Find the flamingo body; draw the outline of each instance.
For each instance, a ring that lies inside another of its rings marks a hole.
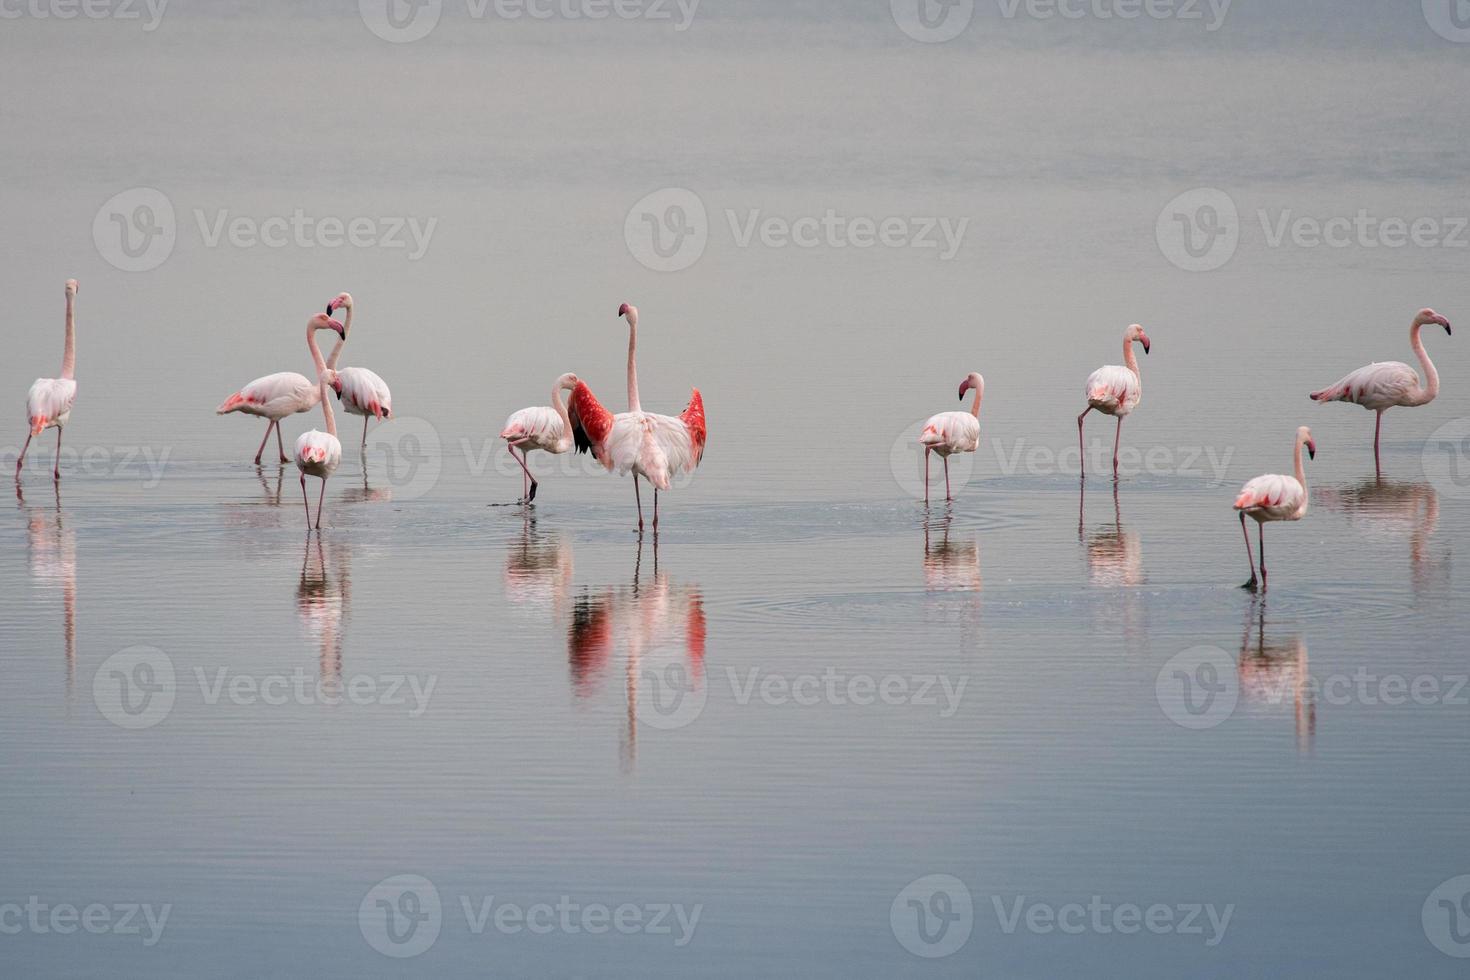
[[[333,474],[341,463],[342,447],[339,439],[335,435],[317,430],[311,430],[299,436],[295,448],[295,461],[298,468],[304,475],[325,479]]]
[[[979,445],[980,427],[978,418],[967,412],[948,412],[935,415],[928,419],[920,438],[920,443],[932,452],[945,457],[955,454],[975,452]]]
[[[1109,365],[1098,369],[1089,376],[1085,390],[1086,403],[1093,409],[1115,417],[1124,417],[1131,413],[1141,401],[1141,385],[1139,376],[1127,367],[1120,365]]]
[[[336,371],[333,386],[345,411],[350,414],[379,419],[390,419],[392,414],[391,402],[392,398],[388,385],[374,372],[365,368],[347,367]]]
[[[40,434],[49,427],[63,428],[68,421],[77,393],[77,381],[68,378],[52,379],[43,378],[35,381],[28,392],[26,404],[27,417],[32,437]]]
[[[500,437],[506,440],[512,458],[516,458],[515,450],[520,448],[521,454],[517,461],[523,470],[525,478],[523,482],[524,504],[534,501],[539,484],[529,470],[527,453],[532,450],[539,450],[558,455],[570,452],[576,445],[572,430],[574,426],[562,397],[563,390],[585,387],[575,373],[567,373],[558,378],[552,390],[554,407],[537,406],[519,410],[511,415],[500,433]]]
[[[256,379],[233,394],[216,409],[218,415],[236,413],[266,418],[274,423],[292,415],[309,411],[320,401],[319,387],[297,372],[280,372]]]

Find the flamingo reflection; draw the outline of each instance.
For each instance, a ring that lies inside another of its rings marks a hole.
[[[640,683],[647,674],[662,671],[687,675],[689,690],[701,689],[707,630],[702,593],[698,586],[674,585],[658,565],[657,536],[653,540],[651,581],[643,581],[643,539],[639,536],[632,584],[579,595],[573,604],[568,637],[568,654],[573,690],[580,699],[595,694],[620,642],[626,650],[624,678],[627,709],[621,756],[624,769],[630,771],[636,759]]]
[[[27,511],[28,556],[30,575],[35,584],[44,589],[60,588],[63,608],[63,642],[67,698],[71,697],[75,677],[76,655],[76,618],[77,588],[75,531],[66,527],[61,503],[59,482],[54,485],[54,510],[39,506],[27,507],[21,484],[17,481],[16,490],[19,507]]]
[[[979,544],[975,539],[952,543],[950,537],[953,514],[947,507],[942,520],[935,522],[926,514],[924,521],[924,572],[926,589],[931,592],[979,592],[982,587]],[[934,524],[938,524],[938,538],[934,537]]]
[[[332,561],[329,567],[320,536],[307,541],[300,580],[297,591],[297,613],[302,626],[319,647],[319,673],[322,680],[341,680],[346,622],[350,608],[351,590],[350,553],[344,544],[335,541],[331,547]]]
[[[361,486],[352,485],[343,490],[342,499],[345,503],[377,503],[390,502],[393,498],[393,493],[391,487],[374,487],[370,485],[368,471],[364,462]]]
[[[1084,545],[1092,584],[1105,587],[1138,586],[1145,582],[1140,535],[1126,531],[1122,523],[1118,487],[1115,483],[1112,490],[1114,508],[1113,523],[1101,525],[1088,533],[1085,520],[1085,481],[1080,494],[1078,534],[1079,542]]]
[[[1386,541],[1408,540],[1412,587],[1416,593],[1431,585],[1448,586],[1450,574],[1448,548],[1436,556],[1429,545],[1436,532],[1439,516],[1438,493],[1430,483],[1401,481],[1373,477],[1351,485],[1320,488],[1317,493],[1318,502],[1326,509],[1343,515],[1370,538]]]
[[[534,511],[527,507],[519,541],[509,547],[503,577],[503,584],[507,600],[514,604],[533,608],[550,606],[556,620],[560,621],[570,594],[573,578],[573,552],[569,541],[561,534],[547,535],[538,531]]]
[[[1292,700],[1298,751],[1309,752],[1313,747],[1316,725],[1316,703],[1312,692],[1307,648],[1300,635],[1296,634],[1268,643],[1266,639],[1265,601],[1253,602],[1248,609],[1238,664],[1238,680],[1242,697],[1249,703],[1265,706],[1282,705],[1289,693]]]

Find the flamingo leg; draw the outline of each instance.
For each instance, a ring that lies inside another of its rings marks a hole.
[[[1258,584],[1255,561],[1251,549],[1248,532],[1245,522],[1247,517],[1242,510],[1239,515],[1250,566],[1250,580],[1241,587],[1255,592]]]
[[[1085,477],[1085,452],[1083,432],[1084,426],[1084,418],[1093,410],[1091,405],[1078,416],[1077,423],[1078,427],[1079,449],[1079,466],[1081,475]]]
[[[264,449],[272,430],[276,424],[274,420],[268,422],[267,428],[263,436],[262,441],[254,458],[254,465],[260,465]]]
[[[369,421],[369,417],[365,416],[362,439],[360,447],[360,456],[365,456],[365,447]]]
[[[644,523],[641,508],[641,496],[639,488],[639,478],[636,472],[634,474],[635,498],[638,509],[638,529],[641,533],[644,528]]]
[[[1374,447],[1375,465],[1375,473],[1381,473],[1380,453],[1381,422],[1382,424],[1383,411],[1378,411],[1376,415]]]
[[[1258,523],[1259,541],[1261,588],[1264,593],[1267,587],[1267,571],[1265,563],[1264,534],[1264,523]]]
[[[324,499],[325,489],[327,481],[324,476],[321,482],[322,484],[319,496],[319,502],[317,518],[315,526],[319,531],[322,512],[322,506]]]
[[[58,425],[57,430],[58,436],[57,440],[56,453],[53,470],[53,477],[55,481],[59,481],[61,477],[59,468],[62,436],[62,427]]]
[[[925,499],[926,507],[929,503],[930,455],[932,450],[926,446],[924,458],[925,482]]]
[[[16,469],[17,479],[20,476],[26,454],[33,436],[28,434],[25,444],[17,460]]]
[[[279,461],[282,465],[290,461],[285,453],[284,448],[280,420],[275,420],[274,424],[277,436]]]
[[[300,479],[301,488],[303,493],[303,501],[306,514],[306,518],[308,533],[312,529],[312,525],[309,505],[309,501],[306,490],[306,480],[305,473],[302,473]]]
[[[1118,476],[1119,458],[1119,449],[1121,438],[1121,427],[1123,423],[1123,417],[1119,415],[1115,439],[1115,445],[1113,455],[1113,474],[1116,481]]]
[[[657,530],[659,521],[658,513],[659,491],[655,485],[654,492],[654,506],[653,527],[655,531]]]
[[[950,487],[950,481],[948,469],[948,455],[942,457],[943,461],[946,485],[946,503],[952,501],[952,495]]]
[[[521,454],[518,458],[513,445],[509,452],[523,470],[523,503],[528,503],[534,500],[538,484],[528,467],[528,455],[526,450],[522,448]]]

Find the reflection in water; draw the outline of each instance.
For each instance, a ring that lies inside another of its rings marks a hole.
[[[1438,494],[1428,482],[1409,482],[1370,478],[1354,484],[1316,489],[1317,502],[1325,509],[1345,515],[1350,522],[1371,538],[1386,541],[1408,540],[1411,566],[1411,586],[1417,594],[1431,586],[1448,587],[1451,569],[1448,545],[1434,554],[1430,547],[1439,519]]]
[[[256,529],[279,528],[282,524],[282,515],[279,509],[282,505],[282,495],[285,484],[285,467],[266,467],[257,465],[255,472],[261,491],[261,504],[240,502],[224,504],[225,522],[228,526]]]
[[[1284,703],[1289,695],[1293,704],[1297,745],[1301,752],[1312,750],[1316,725],[1316,704],[1311,689],[1307,647],[1299,634],[1294,634],[1271,643],[1266,642],[1265,601],[1253,599],[1248,607],[1238,666],[1238,677],[1241,696],[1253,705],[1274,706]],[[1252,645],[1252,632],[1256,641]]]
[[[63,642],[67,699],[71,698],[75,678],[76,656],[76,607],[77,591],[75,531],[66,528],[61,503],[59,483],[53,485],[54,510],[43,506],[27,506],[21,485],[16,483],[18,505],[27,512],[28,554],[30,575],[34,583],[45,588],[61,588],[63,610]]]
[[[675,586],[658,566],[657,535],[653,537],[651,581],[643,581],[643,539],[640,534],[631,584],[579,595],[573,604],[568,633],[568,655],[573,689],[579,698],[594,694],[619,641],[627,651],[625,666],[626,725],[621,753],[624,770],[632,769],[636,756],[640,682],[654,675],[687,677],[688,690],[697,692],[702,684],[706,639],[706,622],[702,594],[698,586]]]
[[[520,541],[509,548],[503,578],[505,594],[510,603],[532,607],[550,606],[557,621],[561,620],[573,581],[573,552],[569,541],[561,534],[548,535],[538,531],[534,512],[528,508],[525,515]]]
[[[375,503],[388,502],[393,499],[392,489],[388,487],[375,488],[370,485],[368,472],[364,463],[361,486],[353,485],[347,487],[342,494],[342,500],[346,503]]]
[[[344,542],[333,540],[329,564],[319,535],[307,540],[297,595],[297,612],[302,625],[319,647],[319,672],[322,680],[341,680],[346,620],[350,608],[351,586],[351,570],[350,551]]]
[[[1091,580],[1094,585],[1112,587],[1141,585],[1145,582],[1140,538],[1138,534],[1127,532],[1122,525],[1118,486],[1114,484],[1112,490],[1114,519],[1111,525],[1101,525],[1088,535],[1085,522],[1085,480],[1080,494],[1078,533],[1079,540],[1085,547]]]
[[[932,592],[981,591],[982,585],[979,545],[975,539],[954,543],[949,539],[954,512],[947,506],[941,520],[934,522],[926,511],[924,522],[924,568],[926,589]]]

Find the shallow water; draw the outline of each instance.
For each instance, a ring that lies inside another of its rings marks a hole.
[[[351,11],[318,4],[287,21],[242,4],[171,10],[155,33],[112,22],[16,19],[0,35],[6,114],[3,388],[16,398],[59,354],[61,280],[79,277],[79,403],[65,436],[61,490],[49,479],[54,433],[36,441],[11,508],[0,509],[0,829],[0,963],[14,976],[998,976],[1459,975],[1470,913],[1452,879],[1470,873],[1463,542],[1470,528],[1470,402],[1460,338],[1425,335],[1445,384],[1434,404],[1386,416],[1382,476],[1374,477],[1370,414],[1304,396],[1368,360],[1408,358],[1407,323],[1421,305],[1466,320],[1457,249],[1272,246],[1268,228],[1283,215],[1462,215],[1463,52],[1407,14],[1305,3],[1296,14],[1241,8],[1220,31],[984,19],[947,46],[908,42],[886,13],[812,4],[709,10],[683,35],[643,23],[445,23],[422,43],[387,45]],[[556,374],[574,369],[621,406],[624,299],[640,303],[644,405],[676,411],[695,382],[708,402],[711,447],[697,476],[662,499],[660,529],[637,535],[630,489],[576,458],[532,458],[542,483],[535,507],[516,506],[521,475],[491,438],[513,408],[545,402]],[[262,425],[211,409],[251,376],[307,366],[300,323],[346,287],[360,316],[347,357],[388,377],[400,419],[372,430],[364,468],[351,418],[320,535],[307,534],[295,468],[249,465]],[[724,214],[822,215],[969,217],[965,247],[948,263],[925,250],[741,247]],[[421,260],[391,249],[209,246],[195,216],[288,214],[298,206],[320,215],[438,218]],[[1233,492],[1256,473],[1287,470],[1295,426],[1315,428],[1308,519],[1267,529],[1269,595],[1249,595]],[[1087,480],[1076,472],[1077,393],[1136,319],[1153,339],[1117,485],[1105,473],[1112,421],[1089,418]],[[712,217],[705,256],[682,272],[646,269],[623,239],[628,209],[659,187],[694,188]],[[157,269],[124,273],[92,241],[99,205],[137,185],[161,188],[178,212],[177,246]],[[975,368],[987,375],[981,451],[953,462],[956,501],[923,505],[916,430]],[[1225,188],[1242,214],[1238,251],[1217,270],[1184,272],[1156,240],[1161,208],[1195,187]],[[98,935],[48,917],[57,905],[105,908]]]

